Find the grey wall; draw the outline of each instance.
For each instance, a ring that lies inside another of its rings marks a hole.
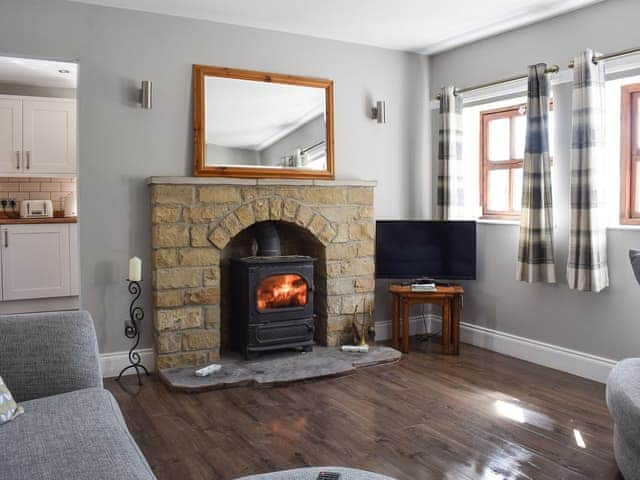
[[[518,226],[484,224],[478,225],[478,281],[465,283],[465,321],[502,331],[581,351],[616,359],[639,355],[640,324],[637,319],[640,308],[640,288],[632,275],[627,256],[628,248],[640,246],[640,230],[608,230],[608,245],[611,288],[600,294],[582,293],[569,290],[564,277],[568,246],[569,196],[569,139],[571,124],[570,84],[564,84],[555,90],[556,139],[554,177],[554,199],[556,224],[556,258],[560,282],[557,286],[523,284],[515,281],[518,234]],[[637,21],[640,16],[640,3],[636,0],[609,0],[589,8],[431,57],[431,89],[450,84],[462,87],[526,72],[526,65],[543,61],[565,68],[569,60],[587,46],[606,52],[638,46]],[[611,162],[620,161],[616,156]]]
[[[145,261],[144,303],[147,313],[147,322],[151,322],[149,201],[145,178],[152,175],[192,175],[191,65],[197,63],[332,78],[335,82],[335,141],[337,178],[365,178],[379,180],[376,196],[377,215],[382,218],[401,218],[428,212],[430,181],[428,177],[426,122],[427,64],[425,57],[357,45],[194,20],[86,5],[58,0],[3,0],[0,4],[0,54],[79,61],[78,105],[79,139],[79,196],[82,302],[95,318],[101,351],[123,351],[131,345],[122,335],[129,299],[125,283],[128,257],[138,255]],[[154,109],[142,110],[135,104],[140,80],[154,80]],[[388,124],[380,125],[367,118],[370,107],[378,99],[387,101]],[[143,346],[150,346],[150,326],[146,324]]]
[[[324,121],[324,116],[320,115],[294,130],[287,135],[260,152],[261,161],[262,165],[281,165],[281,157],[288,155],[295,155],[298,148],[303,148],[308,147],[326,139],[326,125]]]

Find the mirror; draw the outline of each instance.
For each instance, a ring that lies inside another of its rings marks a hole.
[[[194,94],[194,176],[213,176],[330,179],[334,177],[333,141],[333,82],[329,80],[198,65],[193,66]]]

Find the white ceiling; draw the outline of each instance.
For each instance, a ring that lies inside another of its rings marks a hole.
[[[32,86],[45,87],[76,88],[77,76],[77,64],[64,62],[20,58],[14,57],[4,57],[0,56],[0,83],[28,85]],[[69,73],[64,73],[65,69]]]
[[[208,77],[205,83],[206,143],[227,147],[248,149],[260,151],[324,112],[325,89],[215,77]]]
[[[332,39],[387,48],[428,54],[437,52],[571,11],[604,0],[377,0],[72,0],[86,3],[210,20],[220,22]]]

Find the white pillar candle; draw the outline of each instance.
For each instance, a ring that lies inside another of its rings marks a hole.
[[[129,261],[129,273],[128,277],[129,281],[137,281],[135,282],[141,281],[142,277],[142,263],[140,258],[133,256]]]

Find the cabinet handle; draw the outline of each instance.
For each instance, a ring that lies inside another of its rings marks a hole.
[[[4,230],[4,245],[6,249],[9,245],[8,238],[8,230]]]
[[[31,156],[30,151],[26,151],[26,168],[27,170],[30,169]]]
[[[16,169],[19,170],[20,168],[20,151],[16,151]]]

